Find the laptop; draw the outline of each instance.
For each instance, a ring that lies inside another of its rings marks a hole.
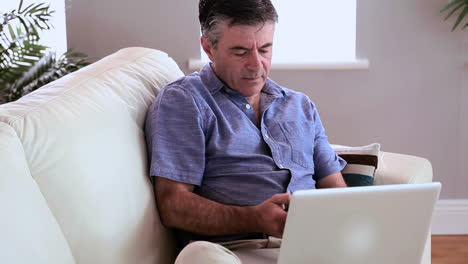
[[[420,264],[430,228],[433,211],[441,189],[441,183],[426,183],[422,184],[388,185],[378,186],[309,190],[295,192],[292,196],[290,204],[278,260],[278,264],[300,264],[304,263],[323,264],[396,264]]]

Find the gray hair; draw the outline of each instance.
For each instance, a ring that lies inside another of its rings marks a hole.
[[[221,35],[219,28],[220,23],[227,22],[229,27],[235,25],[249,25],[264,24],[268,22],[272,22],[276,23],[278,20],[278,16],[276,11],[270,0],[200,0],[199,5],[199,19],[203,37],[206,37],[214,48],[217,44]]]

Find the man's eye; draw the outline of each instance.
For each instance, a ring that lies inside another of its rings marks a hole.
[[[269,50],[260,50],[258,51],[262,54],[265,54],[269,52]]]
[[[247,54],[247,52],[241,52],[237,53],[234,53],[235,56],[239,56],[239,57],[243,56]]]

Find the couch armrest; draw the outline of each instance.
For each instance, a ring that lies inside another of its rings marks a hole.
[[[380,151],[378,165],[374,178],[374,185],[399,184],[404,184],[421,183],[432,182],[432,178],[433,176],[431,163],[426,159],[414,156],[395,153],[385,152]]]

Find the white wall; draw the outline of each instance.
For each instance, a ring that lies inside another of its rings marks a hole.
[[[198,0],[137,0],[133,1],[123,0],[67,0],[67,39],[70,47],[97,58],[103,57],[124,47],[135,46],[141,46],[159,49],[167,52],[177,61],[182,69],[186,68],[188,58],[199,54],[199,36],[198,13],[197,11],[198,5]]]
[[[460,157],[461,168],[459,178],[458,192],[466,194],[468,191],[468,131],[468,30],[464,30],[466,31],[463,37],[462,47],[463,51],[463,56],[461,56],[462,63],[464,61],[464,68],[462,72],[462,79],[461,94],[459,103],[460,109],[460,135],[461,137],[459,146],[461,150]],[[468,195],[464,195],[464,197],[468,197]]]
[[[416,155],[427,158],[432,162],[436,181],[441,181],[444,185],[441,197],[445,199],[468,198],[468,98],[467,55],[467,31],[450,32],[451,23],[445,23],[437,13],[447,0],[359,0],[357,18],[357,56],[371,60],[369,70],[346,71],[274,71],[270,76],[282,85],[308,94],[317,104],[331,140],[339,144],[359,145],[374,142],[382,143],[383,150]],[[186,73],[188,59],[199,56],[199,34],[197,0],[141,0],[132,2],[121,0],[68,0],[67,19],[68,42],[70,47],[97,57],[103,57],[125,46],[144,46],[164,50],[170,54]]]

